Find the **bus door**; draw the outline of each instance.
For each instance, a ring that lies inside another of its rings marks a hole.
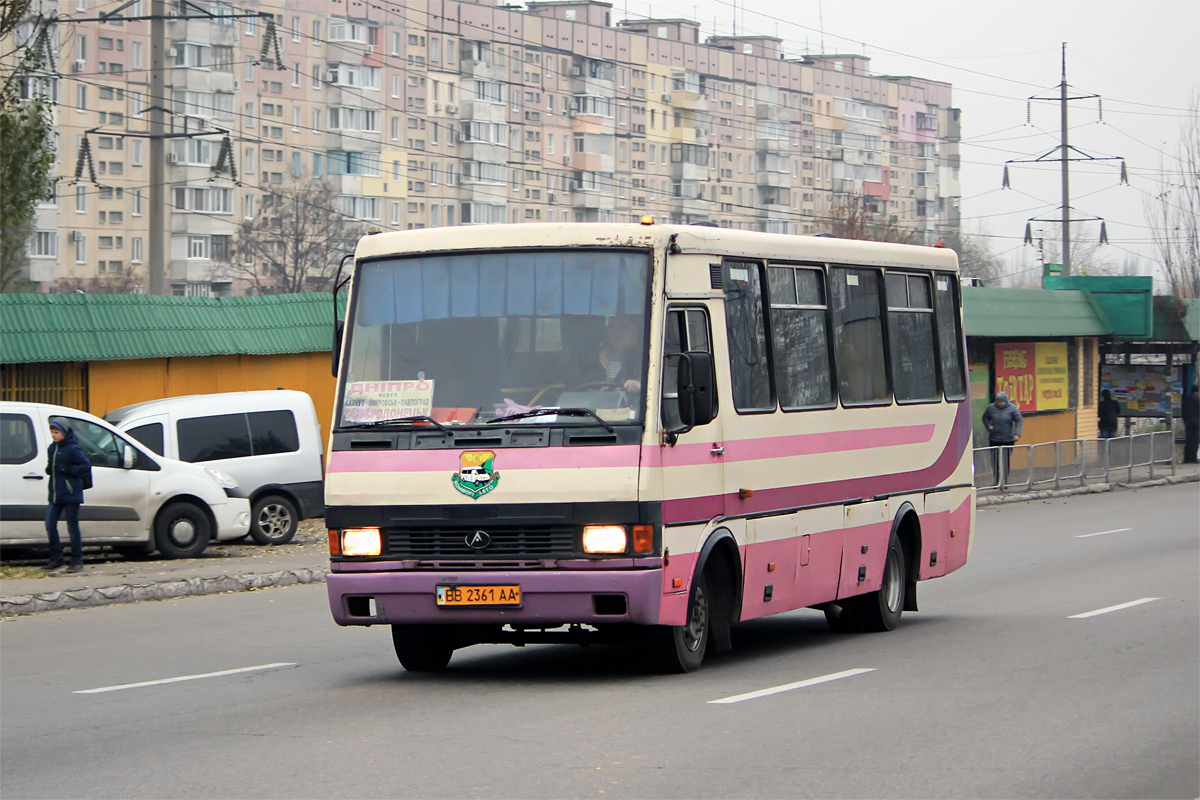
[[[708,308],[699,303],[669,305],[665,319],[662,420],[668,440],[675,443],[662,448],[664,519],[665,523],[704,522],[724,514],[723,434],[720,413],[708,423],[688,428],[682,422],[679,410],[678,377],[682,353],[704,353],[712,356],[712,327]]]

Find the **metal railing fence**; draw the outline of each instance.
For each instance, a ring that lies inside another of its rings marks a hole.
[[[1037,488],[1061,488],[1085,485],[1090,482],[1132,481],[1144,475],[1148,479],[1176,473],[1174,435],[1170,430],[1106,439],[1076,439],[1028,445],[1017,444],[1005,447],[987,447],[974,449],[974,486],[981,491],[1031,491]]]

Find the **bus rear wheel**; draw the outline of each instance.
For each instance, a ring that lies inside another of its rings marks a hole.
[[[827,622],[832,630],[840,633],[864,631],[880,632],[893,630],[898,624],[903,611],[906,591],[906,567],[903,549],[897,536],[893,534],[890,540],[885,562],[881,586],[879,590],[833,603],[823,607]]]
[[[436,672],[445,669],[451,659],[454,649],[451,638],[443,626],[427,625],[410,626],[402,625],[392,625],[393,646],[398,659],[407,672]]]
[[[661,626],[654,629],[656,655],[659,667],[666,673],[685,673],[697,670],[702,664],[710,637],[712,609],[707,576],[701,572],[693,585],[689,600],[687,623],[682,626]]]

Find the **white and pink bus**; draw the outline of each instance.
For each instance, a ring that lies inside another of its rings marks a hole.
[[[477,643],[642,639],[661,667],[675,672],[697,669],[708,651],[729,651],[734,623],[806,607],[822,609],[835,631],[888,630],[917,605],[917,583],[959,569],[968,559],[974,519],[970,421],[956,256],[945,249],[653,223],[639,224],[534,224],[446,228],[364,236],[354,256],[345,324],[338,329],[338,389],[325,486],[331,557],[328,591],[333,618],[341,625],[390,625],[397,657],[407,670],[441,670],[457,648]]]

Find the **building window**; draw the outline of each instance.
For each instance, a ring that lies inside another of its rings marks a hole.
[[[84,264],[87,260],[86,235],[81,233],[75,232],[75,260],[77,264]]]
[[[206,236],[188,236],[188,258],[192,260],[207,260],[209,257],[209,249],[210,239]]]
[[[135,237],[131,239],[131,263],[142,263],[143,259],[142,250],[142,245],[143,241],[141,237]]]
[[[58,252],[58,235],[56,231],[36,231],[31,243],[30,256],[34,258],[57,258]]]

